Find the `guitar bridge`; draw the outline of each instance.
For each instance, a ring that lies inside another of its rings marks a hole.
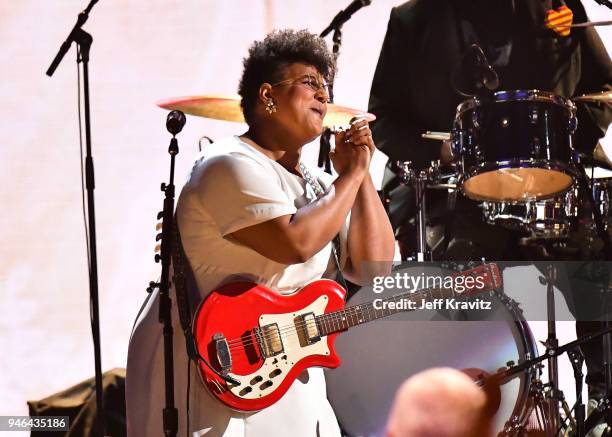
[[[221,373],[225,376],[227,376],[232,366],[232,362],[231,355],[227,341],[224,335],[220,333],[215,333],[212,338],[215,344],[215,348],[218,361],[221,367]]]
[[[255,335],[260,348],[261,353],[264,358],[272,357],[280,354],[284,352],[284,348],[279,328],[277,323],[272,323],[255,329]]]

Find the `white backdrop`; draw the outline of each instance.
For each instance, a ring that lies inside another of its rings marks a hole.
[[[276,28],[306,28],[318,34],[349,0],[233,0],[163,0],[101,1],[96,5],[85,28],[94,36],[90,69],[93,147],[96,172],[96,202],[103,369],[125,366],[129,334],[149,280],[157,278],[159,267],[153,260],[156,214],[163,206],[159,183],[168,179],[169,158],[167,152],[169,136],[165,129],[165,111],[155,107],[155,100],[171,96],[211,93],[236,93],[243,58],[250,43]],[[43,74],[87,0],[0,0],[0,53],[2,61],[0,118],[3,122],[0,137],[1,186],[0,247],[0,415],[27,413],[26,400],[40,398],[93,375],[93,351],[89,326],[88,285],[80,180],[75,51],[73,47],[51,79]],[[366,109],[370,85],[391,8],[401,0],[375,0],[345,25],[336,88],[336,103]],[[202,135],[218,138],[243,131],[242,125],[190,117],[179,139],[176,182],[180,190]],[[587,7],[592,19],[610,19],[612,12],[587,0]],[[379,181],[384,158],[381,154],[372,169]],[[612,31],[608,28],[599,31],[609,47],[612,42]],[[306,152],[312,162],[316,160],[317,146],[313,143]],[[565,338],[571,337],[571,323],[565,329]]]

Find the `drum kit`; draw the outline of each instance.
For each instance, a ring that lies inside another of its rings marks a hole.
[[[444,175],[456,184],[443,184],[440,178],[432,177],[440,174],[435,163],[419,175],[415,175],[406,163],[399,163],[405,183],[419,184],[415,179],[425,178],[428,188],[446,188],[463,193],[466,197],[479,203],[486,222],[514,230],[524,231],[528,237],[562,244],[586,214],[591,227],[603,240],[605,244],[609,244],[610,196],[612,173],[607,163],[595,162],[599,167],[584,168],[580,154],[574,148],[574,133],[578,125],[575,102],[612,103],[612,92],[604,92],[576,97],[570,100],[551,93],[535,90],[497,91],[488,99],[476,97],[459,104],[451,133],[429,132],[422,135],[427,139],[449,141],[456,160],[454,174]],[[418,255],[425,256],[419,247]],[[591,166],[595,160],[587,158]]]
[[[571,99],[536,90],[493,92],[488,98],[474,97],[459,105],[451,132],[426,132],[422,137],[449,143],[455,159],[453,172],[444,174],[438,162],[417,172],[407,161],[400,164],[402,183],[414,186],[417,206],[417,261],[430,261],[431,257],[427,250],[425,202],[427,189],[446,189],[452,195],[459,193],[481,204],[484,219],[489,223],[524,232],[537,242],[563,244],[578,224],[590,226],[609,245],[608,234],[612,229],[612,171],[601,166],[586,171],[574,144],[574,133],[577,127],[576,102],[612,103],[612,92],[585,95]],[[547,435],[558,435],[563,423],[560,408],[579,436],[585,435],[584,412],[578,407],[572,416],[558,388],[556,355],[567,351],[572,358],[576,379],[582,380],[582,357],[567,345],[560,348],[556,339],[553,290],[554,274],[552,270],[540,281],[547,286],[549,336],[546,342],[547,354],[538,358],[536,342],[518,304],[503,292],[493,296],[495,309],[484,330],[481,319],[470,321],[469,317],[459,324],[435,314],[436,323],[419,323],[401,320],[402,326],[392,327],[400,320],[361,326],[362,334],[341,336],[337,341],[337,348],[345,364],[327,374],[329,399],[347,436],[382,436],[395,391],[406,377],[433,366],[449,366],[461,369],[476,368],[513,375],[501,387],[501,402],[493,421],[494,431],[503,436],[525,435],[529,423],[537,412]],[[239,122],[244,122],[238,97],[207,95],[172,98],[157,102],[160,107],[202,117]],[[324,126],[347,125],[352,118],[364,112],[329,103]],[[370,291],[363,287],[351,297],[352,304],[371,297]],[[548,384],[541,381],[543,359],[549,359]],[[377,351],[364,351],[364,344],[376,346]],[[593,218],[584,222],[585,211]],[[375,119],[373,114],[366,114],[370,121]]]

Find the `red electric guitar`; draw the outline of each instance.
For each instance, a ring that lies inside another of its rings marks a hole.
[[[478,286],[459,293],[450,288],[428,289],[401,294],[345,308],[345,290],[333,280],[319,280],[311,283],[292,295],[282,296],[260,285],[247,282],[230,283],[212,292],[201,304],[196,313],[193,325],[196,343],[201,357],[214,368],[216,372],[200,359],[199,364],[201,376],[212,394],[229,407],[241,411],[257,411],[272,405],[283,396],[300,373],[310,366],[334,368],[340,366],[340,359],[334,349],[334,340],[339,333],[351,327],[404,311],[412,311],[405,302],[413,300],[418,308],[423,300],[460,298],[474,295],[501,287],[502,277],[496,264],[485,264],[476,268],[453,275],[479,277]]]

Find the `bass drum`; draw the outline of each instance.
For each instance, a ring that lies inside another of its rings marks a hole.
[[[537,356],[537,349],[533,336],[516,303],[502,294],[486,295],[493,302],[491,311],[481,310],[472,314],[456,310],[453,314],[424,310],[410,313],[396,314],[386,319],[358,326],[338,336],[335,346],[342,361],[340,368],[326,371],[328,398],[346,435],[352,437],[373,437],[384,436],[385,427],[396,391],[406,378],[431,367],[450,367],[458,369],[477,368],[493,373],[512,361],[516,364]],[[526,422],[528,398],[532,371],[528,371],[501,386],[501,402],[493,423],[495,432],[511,435]],[[362,288],[348,301],[349,305],[372,301],[375,296],[370,289]],[[422,320],[425,313],[429,320]]]

